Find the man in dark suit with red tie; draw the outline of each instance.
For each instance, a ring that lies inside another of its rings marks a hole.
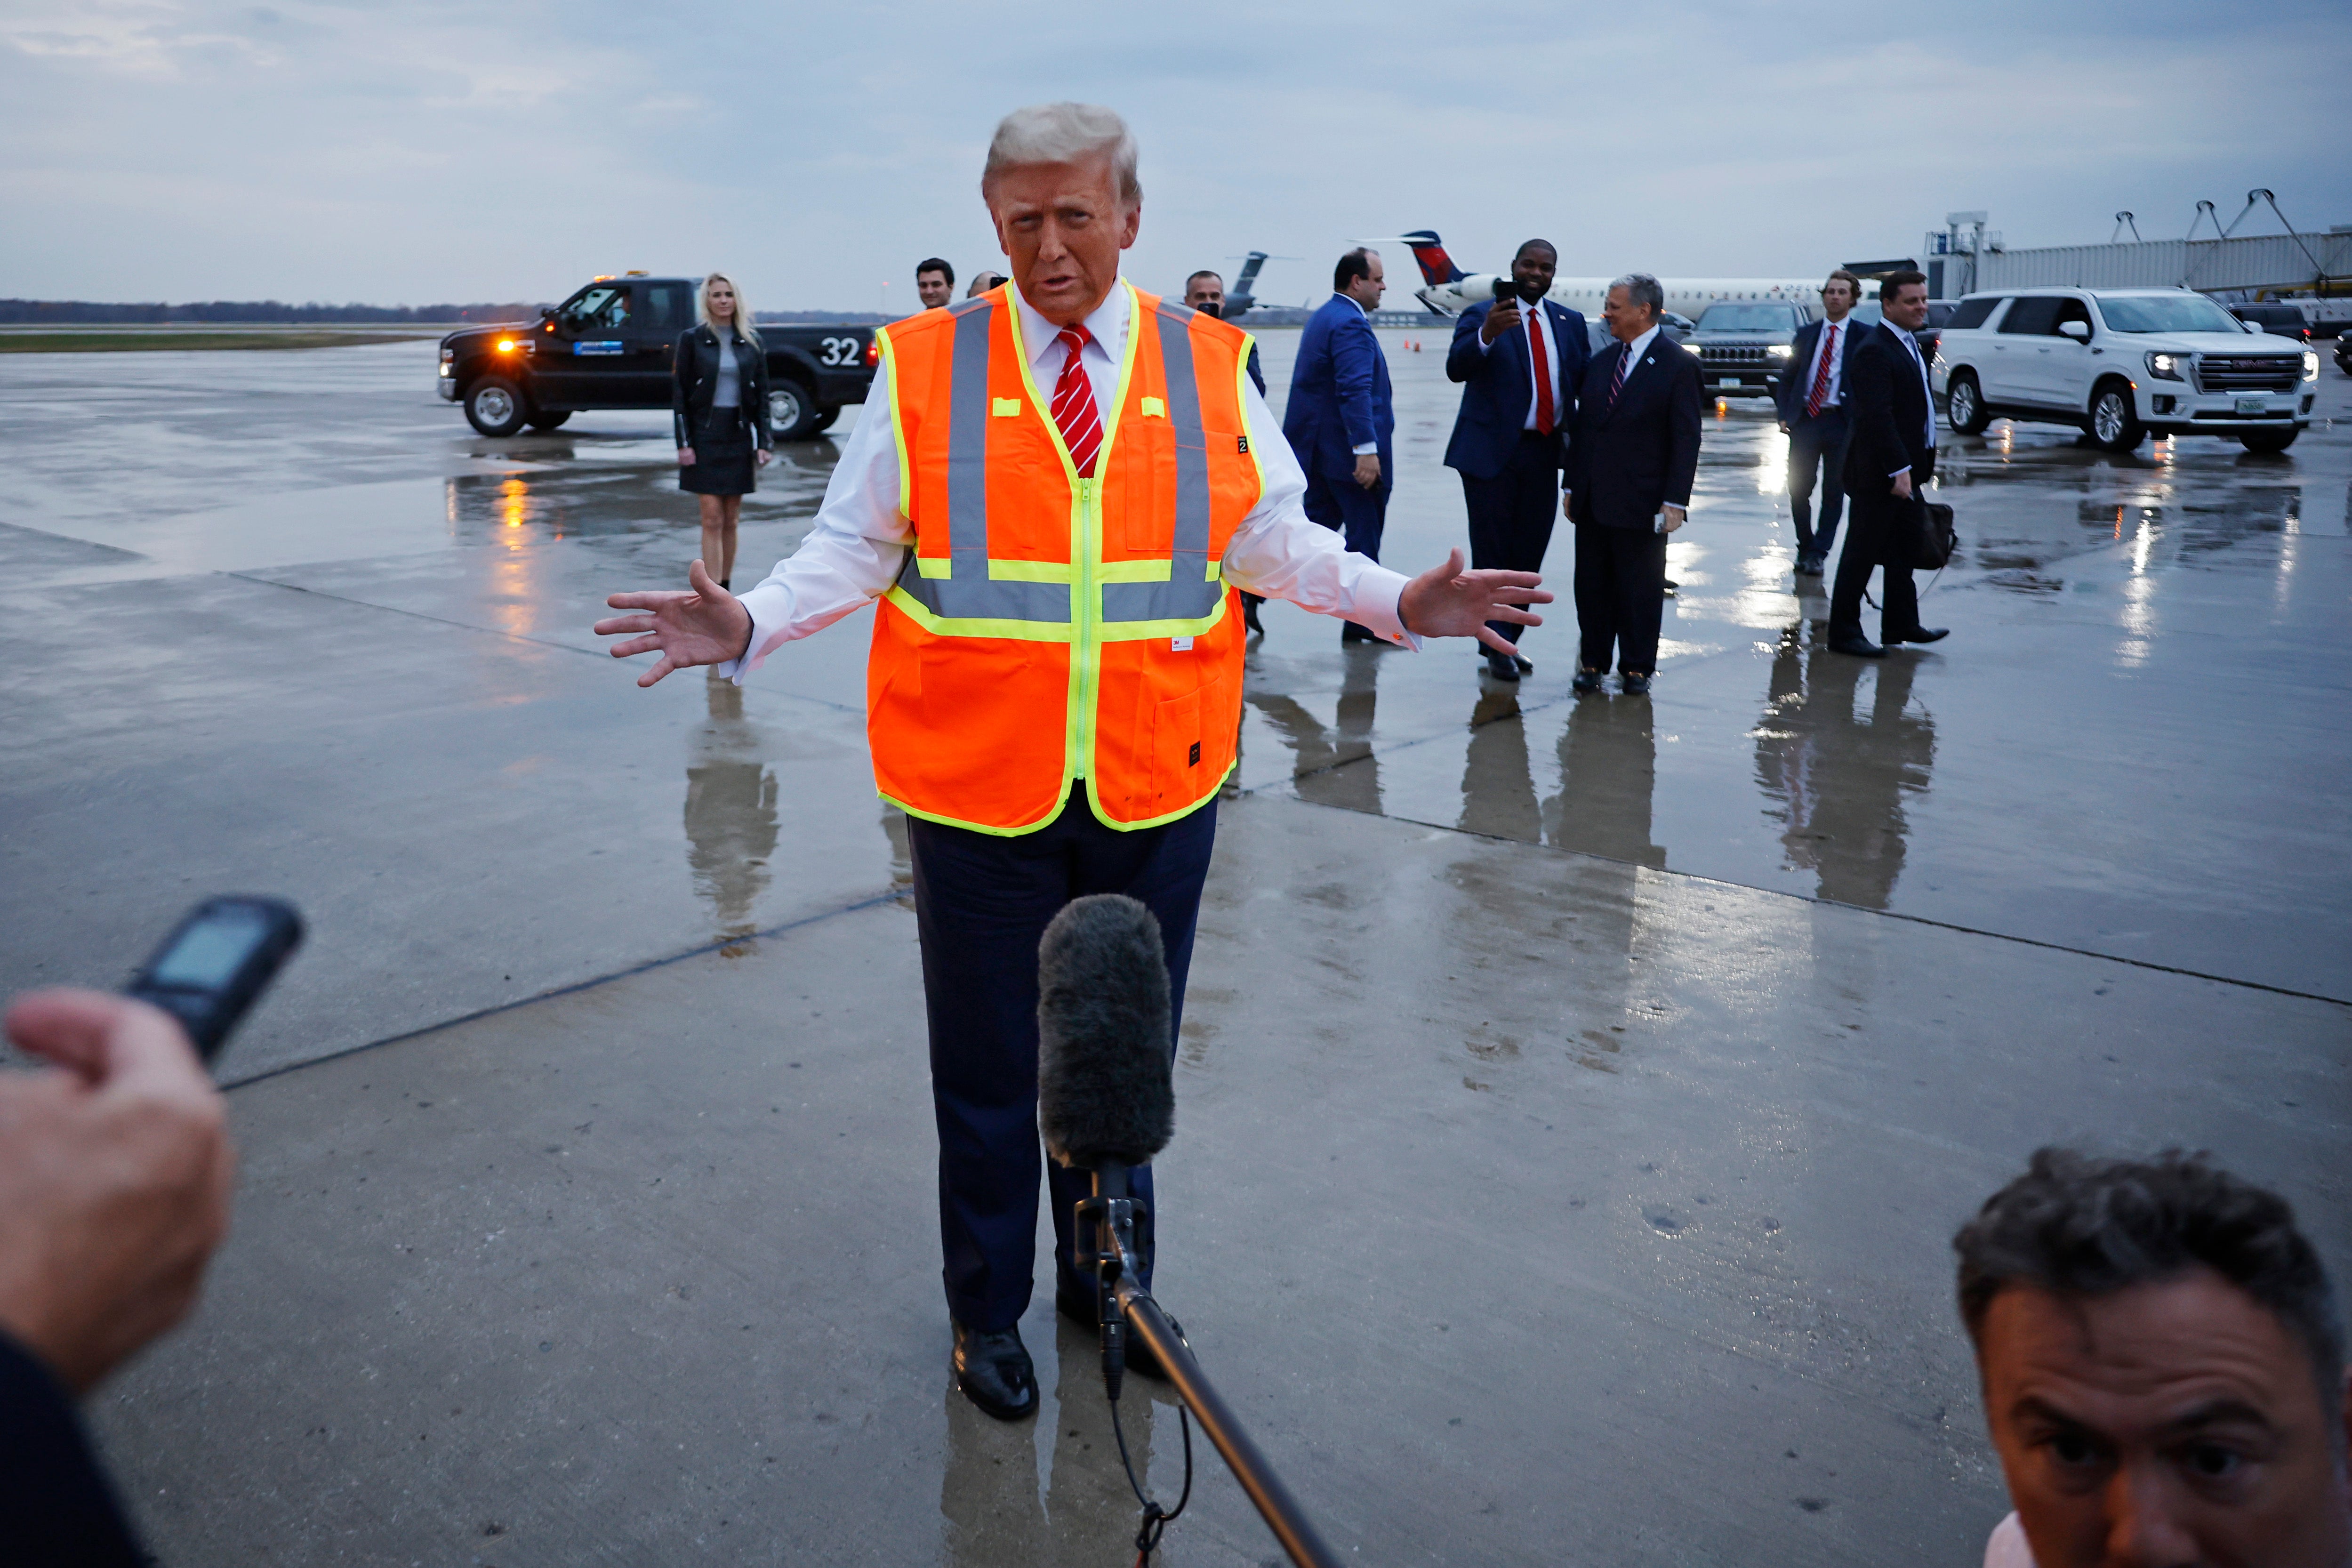
[[[1531,238],[1519,248],[1512,268],[1513,297],[1469,307],[1458,319],[1446,364],[1448,377],[1465,387],[1444,463],[1463,475],[1473,567],[1539,571],[1551,532],[1562,458],[1559,436],[1571,416],[1589,352],[1584,317],[1547,299],[1557,267],[1557,250],[1547,241]],[[1511,682],[1534,668],[1528,658],[1489,651],[1484,653],[1490,676]],[[1516,646],[1522,627],[1498,624],[1496,629]]]
[[[1664,289],[1653,275],[1633,272],[1611,284],[1602,316],[1615,341],[1587,364],[1568,444],[1563,509],[1577,529],[1574,591],[1580,633],[1580,668],[1571,685],[1579,694],[1598,690],[1615,653],[1625,694],[1645,694],[1654,675],[1664,592],[1667,536],[1685,520],[1697,464],[1702,421],[1698,357],[1660,335]]]
[[[1826,319],[1811,321],[1796,333],[1789,365],[1775,390],[1780,429],[1789,436],[1787,486],[1796,537],[1796,574],[1822,576],[1831,544],[1836,536],[1843,498],[1842,473],[1849,428],[1846,409],[1852,358],[1868,325],[1849,320],[1860,294],[1859,278],[1843,268],[1830,274],[1821,291]],[[1811,504],[1818,478],[1821,497],[1817,528]]]
[[[1934,477],[1936,458],[1935,412],[1926,360],[1914,336],[1927,320],[1927,290],[1924,273],[1906,269],[1881,279],[1882,323],[1864,339],[1851,363],[1850,435],[1844,477],[1852,514],[1832,589],[1829,634],[1832,650],[1863,658],[1884,658],[1888,644],[1935,642],[1948,636],[1948,629],[1923,627],[1906,544],[1926,487]],[[1873,644],[1863,634],[1862,604],[1873,568],[1883,568],[1880,644]]]

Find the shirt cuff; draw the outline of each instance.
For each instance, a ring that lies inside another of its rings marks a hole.
[[[1886,476],[1891,479],[1906,475],[1911,472],[1911,468],[1907,465],[1903,468],[1892,471]]]
[[[791,595],[782,584],[769,581],[740,595],[740,601],[752,616],[752,629],[745,654],[739,658],[723,661],[715,667],[718,675],[740,686],[743,677],[760,668],[769,655],[786,639],[792,611]]]
[[[1423,638],[1403,627],[1401,611],[1401,595],[1410,578],[1372,563],[1360,584],[1356,608],[1358,622],[1386,639],[1416,652],[1423,650]]]
[[[1377,456],[1379,448],[1377,443],[1367,443],[1355,446],[1351,449],[1354,455],[1360,457],[1369,455]]]

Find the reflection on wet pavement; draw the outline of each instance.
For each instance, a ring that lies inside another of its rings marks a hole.
[[[1864,667],[1825,651],[1826,581],[1794,577],[1783,481],[1786,437],[1757,409],[1721,407],[1706,421],[1692,526],[1674,543],[1659,680],[1646,727],[1622,723],[1615,700],[1568,701],[1573,607],[1562,602],[1524,645],[1541,668],[1513,691],[1486,690],[1449,646],[1388,662],[1376,721],[1354,674],[1322,652],[1323,626],[1276,605],[1250,661],[1242,784],[1309,800],[2198,969],[2352,996],[2352,858],[2296,827],[2264,844],[2234,828],[2253,792],[2268,821],[2301,823],[2312,788],[2340,801],[2352,763],[2347,728],[2332,719],[2352,686],[2343,621],[2352,382],[2325,385],[2321,420],[2288,455],[2254,455],[2214,440],[2168,440],[2117,458],[2053,429],[1997,423],[1984,437],[1946,437],[1937,484],[1958,513],[1962,548],[1947,571],[1920,580],[1930,623],[1955,626],[1951,640]],[[1400,391],[1399,485],[1383,555],[1403,570],[1436,558],[1463,537],[1459,489],[1437,466],[1454,391],[1392,354]],[[2297,925],[2276,893],[2288,884],[2331,936]],[[1546,563],[1557,585],[1573,561],[1566,530]]]
[[[1258,710],[1292,750],[1295,786],[1303,798],[1350,809],[1381,812],[1379,761],[1370,745],[1377,715],[1377,681],[1383,653],[1357,644],[1339,651],[1342,668],[1334,723],[1327,728],[1298,702],[1283,694],[1255,684],[1245,686],[1245,702]]]
[[[1911,701],[1916,664],[1902,658],[1870,663],[1829,652],[1816,627],[1800,625],[1784,630],[1772,661],[1769,690],[1755,737],[1757,779],[1769,803],[1765,815],[1780,825],[1787,867],[1817,872],[1819,897],[1873,909],[1887,909],[1903,865],[1906,831],[1904,798],[1926,794],[1934,757],[1934,718]],[[1863,687],[1870,689],[1868,717],[1855,711]]]
[[[717,937],[729,944],[720,950],[726,957],[739,957],[751,951],[750,936],[759,928],[754,910],[771,879],[771,859],[777,847],[778,778],[761,758],[757,736],[744,724],[742,689],[730,681],[705,678],[709,721],[696,739],[688,766],[684,822],[696,891],[712,906]]]

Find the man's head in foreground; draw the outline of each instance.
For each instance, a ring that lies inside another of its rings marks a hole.
[[[1030,306],[1057,326],[1075,326],[1097,307],[1117,282],[1119,253],[1133,245],[1139,230],[1141,202],[1136,143],[1124,121],[1108,108],[1060,101],[1015,110],[999,122],[988,152],[981,187],[1016,285]]]
[[[2193,1157],[2171,1151],[2149,1162],[2100,1160],[2046,1148],[1956,1237],[1960,1310],[1976,1348],[1988,1424],[2037,1568],[2341,1568],[2352,1563],[2352,1485],[2346,1470],[2352,1412],[2339,1321],[2325,1270],[2284,1200]]]

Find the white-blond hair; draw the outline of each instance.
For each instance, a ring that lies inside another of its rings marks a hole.
[[[1143,199],[1138,174],[1138,149],[1134,136],[1122,117],[1104,106],[1062,101],[1022,108],[1003,118],[990,142],[982,184],[983,196],[1001,170],[1015,166],[1076,163],[1098,154],[1108,154],[1112,163],[1121,202],[1132,208]]]
[[[698,291],[696,305],[698,322],[717,333],[717,327],[709,309],[709,298],[711,286],[719,283],[726,283],[735,294],[735,308],[732,324],[737,333],[756,348],[763,347],[752,322],[751,310],[739,286],[726,275],[714,271],[706,278]]]

